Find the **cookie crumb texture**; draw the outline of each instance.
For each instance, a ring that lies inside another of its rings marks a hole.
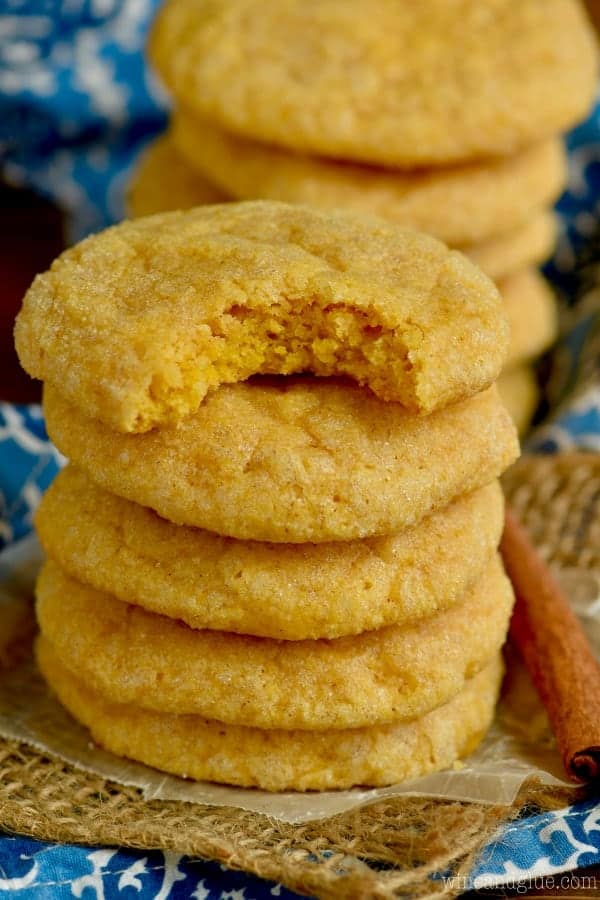
[[[586,114],[596,90],[597,56],[593,31],[579,2],[568,0],[425,0],[400,3],[395,0],[244,0],[169,0],[158,15],[150,41],[150,56],[179,104],[186,104],[224,128],[238,134],[313,154],[400,167],[444,164],[512,153],[540,138],[568,129]]]
[[[160,424],[179,421],[197,410],[210,388],[257,374],[288,374],[308,371],[320,376],[345,375],[366,386],[384,401],[397,401],[413,412],[427,413],[486,388],[499,375],[508,347],[508,330],[497,289],[469,260],[432,238],[374,219],[326,213],[269,202],[204,207],[121,223],[67,250],[28,290],[14,333],[20,360],[28,373],[53,385],[86,413],[123,432],[144,432]]]
[[[272,791],[296,790],[300,791],[338,789],[360,785],[379,786],[411,779],[450,766],[457,757],[466,756],[474,750],[491,724],[503,671],[500,657],[471,679],[460,692],[445,705],[412,722],[366,728],[316,732],[304,731],[264,730],[226,724],[192,715],[163,714],[109,701],[88,687],[61,664],[49,642],[41,638],[37,645],[37,659],[43,675],[64,706],[89,729],[95,742],[118,755],[138,760],[164,771],[202,781],[207,780]]]

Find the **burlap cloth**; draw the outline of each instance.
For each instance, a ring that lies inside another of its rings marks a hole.
[[[253,812],[172,801],[145,801],[138,789],[120,786],[18,743],[0,740],[0,828],[48,840],[176,851],[218,861],[279,882],[297,891],[325,898],[371,898],[456,896],[448,880],[431,880],[432,873],[466,876],[475,858],[501,821],[518,814],[560,807],[585,796],[585,792],[526,785],[512,808],[421,798],[398,797],[353,810],[326,820],[291,826]],[[581,567],[600,572],[600,454],[565,454],[553,457],[525,457],[504,477],[507,494],[546,559],[566,567]]]

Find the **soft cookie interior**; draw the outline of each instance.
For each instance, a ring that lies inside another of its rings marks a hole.
[[[16,325],[16,342],[21,362],[29,373],[57,387],[83,411],[120,431],[145,431],[168,422],[177,422],[197,410],[210,388],[255,376],[310,372],[318,376],[347,375],[385,400],[398,402],[411,411],[425,414],[485,389],[498,375],[506,353],[508,333],[496,287],[465,258],[432,238],[379,221],[274,203],[261,202],[204,207],[122,223],[68,250],[31,286]]]

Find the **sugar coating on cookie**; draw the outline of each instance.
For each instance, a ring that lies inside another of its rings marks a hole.
[[[125,601],[184,622],[195,629],[206,628],[281,639],[332,638],[416,620],[444,609],[459,601],[481,574],[499,544],[503,525],[503,496],[498,482],[490,483],[398,534],[365,540],[295,545],[242,541],[222,537],[202,529],[173,525],[149,510],[99,488],[81,471],[70,465],[60,473],[46,493],[36,514],[36,529],[46,553],[74,578]]]
[[[59,660],[94,690],[116,702],[132,704],[157,711],[200,715],[235,724],[266,728],[313,729],[360,727],[416,718],[452,698],[474,674],[489,663],[504,643],[513,602],[512,588],[496,556],[460,604],[407,626],[394,626],[332,640],[282,641],[190,628],[176,620],[150,613],[72,579],[50,560],[45,564],[36,587],[38,621],[42,633],[53,644]]]
[[[257,374],[311,372],[321,376],[346,375],[369,388],[381,399],[403,403],[410,410],[426,413],[474,394],[496,380],[508,347],[508,330],[495,286],[468,259],[431,238],[378,220],[264,201],[203,207],[124,222],[87,239],[59,256],[49,271],[37,277],[27,294],[15,328],[16,348],[26,371],[54,386],[85,412],[124,432],[143,432],[163,423],[179,421],[197,410],[210,388]]]
[[[221,203],[227,199],[225,193],[190,168],[177,150],[169,136],[165,134],[157,138],[146,148],[137,162],[127,189],[126,206],[131,217],[138,217],[171,210],[184,209],[204,204]]]
[[[440,164],[513,153],[538,139],[565,130],[587,114],[596,89],[597,57],[593,31],[578,0],[481,0],[399,2],[395,0],[282,0],[265,4],[260,0],[168,0],[157,17],[150,40],[150,56],[175,98],[229,131],[281,146],[325,156],[396,166]]]
[[[300,791],[348,788],[357,785],[386,785],[414,778],[451,765],[456,759],[473,751],[491,724],[502,675],[502,665],[500,657],[467,682],[462,690],[446,704],[415,721],[393,725],[331,731],[300,731],[266,730],[230,725],[196,716],[158,713],[109,701],[85,685],[62,664],[48,641],[39,638],[36,649],[38,663],[47,682],[70,713],[89,728],[95,742],[116,754],[138,760],[158,769],[197,780],[221,782],[271,791],[295,790]]]
[[[176,147],[170,133],[166,133],[152,143],[143,156],[134,173],[128,192],[128,206],[131,216],[141,216],[178,209],[186,209],[199,205],[220,202],[230,199],[215,187],[188,162]],[[557,219],[549,210],[544,209],[532,216],[523,224],[483,241],[471,244],[459,242],[457,247],[487,275],[493,279],[501,278],[528,266],[540,264],[550,256],[557,237]],[[468,228],[456,228],[453,233],[481,234],[481,229],[473,229],[473,208],[470,204],[467,220],[464,214],[465,208],[461,204],[453,208],[452,217],[457,212],[463,222],[468,221]],[[520,183],[510,185],[510,190],[496,190],[495,195],[501,194],[503,204],[508,197],[509,205],[517,197],[519,209],[524,186]],[[541,182],[543,191],[548,195],[552,192],[553,170],[559,184],[558,172],[545,166]],[[503,220],[500,214],[503,207],[495,202],[493,210],[495,231],[499,231],[499,225]],[[356,205],[337,196],[335,205],[358,209],[361,204]],[[318,205],[325,206],[320,184],[313,202]],[[261,186],[254,185],[253,196],[265,196]],[[430,227],[422,229],[436,234],[435,223],[430,223]],[[435,210],[444,213],[449,207],[436,205]],[[496,161],[489,171],[501,168],[503,164]],[[441,227],[437,236],[443,239]],[[380,214],[385,218],[385,209],[381,209]],[[559,171],[567,171],[562,163]],[[551,148],[552,141],[543,146]],[[536,175],[541,167],[535,166]],[[412,226],[409,215],[407,223]],[[512,222],[512,214],[507,220]]]
[[[179,152],[170,133],[165,133],[149,147],[135,171],[129,188],[128,207],[132,216],[140,216],[224,201],[229,198],[206,180]],[[519,226],[472,244],[458,242],[457,247],[491,279],[501,278],[529,266],[541,264],[551,255],[557,236],[557,219],[550,210],[542,209]],[[497,182],[494,197],[501,196],[501,204],[494,202],[492,211],[495,234],[501,230],[499,226],[507,220],[513,222],[513,214],[503,218],[500,214],[507,199],[509,206],[517,199],[518,209],[522,207],[523,184],[511,183],[507,191]],[[450,219],[458,214],[464,226],[450,228],[449,234],[481,234],[483,229],[474,227],[473,204],[459,204],[455,206],[439,205],[431,206],[431,211],[443,215],[450,208]],[[563,161],[559,168],[536,165],[531,172],[542,173],[540,183],[545,194],[554,195],[552,183],[563,185],[564,178],[559,176],[559,172],[567,173]],[[362,190],[358,204],[353,202],[352,191],[343,198],[336,195],[334,203],[327,203],[328,195],[319,183],[313,201],[317,205],[325,207],[333,205],[358,209],[365,204]],[[443,239],[448,219],[443,219],[444,225],[429,221],[429,227],[423,229]],[[251,196],[265,196],[263,185],[254,183]],[[486,164],[490,172],[505,168],[507,163]],[[541,163],[541,146],[529,155]],[[547,150],[559,145],[552,141],[542,146]],[[385,218],[385,207],[377,205],[381,215]],[[413,226],[409,212],[406,224]],[[449,235],[448,244],[454,244]]]
[[[419,522],[424,516],[498,477],[518,456],[519,449],[514,427],[494,388],[425,417],[412,415],[397,404],[381,402],[367,390],[331,379],[287,378],[226,385],[210,393],[196,414],[175,427],[157,429],[144,434],[121,434],[86,416],[52,387],[44,387],[44,411],[49,434],[60,450],[104,489],[154,510],[175,524],[187,524],[241,539],[295,543],[346,540],[391,533]]]
[[[304,203],[326,209],[343,208],[381,217],[402,226],[426,232],[453,246],[482,242],[521,225],[542,207],[552,205],[564,188],[567,176],[566,157],[562,142],[555,138],[536,144],[511,157],[481,161],[467,165],[409,171],[390,170],[294,153],[234,136],[181,111],[175,114],[172,129],[173,139],[181,153],[197,171],[235,198],[249,200],[258,197],[295,203]]]
[[[558,336],[558,309],[555,295],[550,285],[539,272],[533,269],[526,269],[500,280],[498,285],[502,298],[503,306],[509,323],[511,337],[507,365],[512,366],[532,359],[547,350]]]

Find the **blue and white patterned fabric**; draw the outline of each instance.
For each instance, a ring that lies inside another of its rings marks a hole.
[[[549,414],[530,440],[526,448],[539,452],[579,449],[600,452],[600,101],[589,118],[569,134],[567,140],[569,155],[569,186],[557,205],[561,233],[555,254],[545,269],[545,273],[567,304],[562,335],[552,354],[547,389]]]
[[[143,63],[140,52],[158,0],[0,0],[0,175],[7,181],[36,190],[56,203],[67,213],[72,239],[122,218],[124,189],[132,163],[143,144],[164,127],[167,101]],[[546,272],[573,306],[572,320],[556,353],[552,380],[554,415],[535,433],[530,446],[548,451],[574,446],[600,451],[600,292],[578,303],[586,277],[580,261],[590,263],[600,256],[600,104],[588,121],[569,135],[570,184],[558,207],[563,227],[559,248]],[[296,896],[285,889],[214,864],[165,853],[54,845],[16,836],[0,835],[0,893],[19,900],[56,900],[68,897],[110,900],[114,898],[216,900],[258,900]],[[553,813],[525,817],[503,828],[481,854],[460,889],[508,884],[517,888],[544,875],[544,887],[551,888],[550,878],[569,869],[600,863],[600,805],[591,801]],[[0,548],[28,533],[37,501],[60,467],[62,460],[46,439],[39,408],[0,404]]]
[[[528,449],[540,452],[556,452],[561,450],[578,449],[600,452],[600,269],[596,264],[594,275],[598,279],[598,286],[587,291],[571,310],[569,315],[570,323],[553,351],[548,391],[551,411],[545,422],[537,428],[528,444]],[[584,274],[583,281],[584,287],[589,277]]]
[[[60,454],[48,441],[40,408],[36,406],[20,407],[0,402],[0,548],[22,537],[32,529],[32,517],[42,495],[57,473],[61,462]]]
[[[566,141],[569,163],[569,182],[567,190],[559,201],[556,208],[559,214],[560,236],[554,257],[545,268],[546,274],[569,302],[579,293],[578,272],[581,255],[587,256],[586,246],[596,234],[596,250],[598,246],[597,239],[598,223],[600,219],[600,101],[590,117],[568,135]]]
[[[241,900],[290,900],[299,896],[279,885],[227,869],[219,864],[190,859],[171,852],[98,849],[42,843],[29,838],[6,836],[0,843],[0,897],[4,893],[15,900],[64,900],[72,898],[87,900],[134,900]]]
[[[124,191],[131,166],[144,143],[165,127],[167,99],[144,63],[142,52],[150,21],[160,0],[0,0],[0,176],[13,185],[31,188],[57,204],[66,213],[69,236],[74,240],[123,218]]]
[[[554,812],[525,817],[502,828],[498,836],[482,852],[466,880],[466,889],[476,889],[501,885],[515,889],[529,881],[539,879],[541,883],[534,885],[548,889],[555,887],[573,888],[586,886],[582,879],[586,872],[579,872],[560,883],[560,879],[550,880],[555,876],[573,869],[584,869],[600,862],[600,804],[595,799]],[[600,877],[587,887],[595,889],[593,896],[600,896]]]

